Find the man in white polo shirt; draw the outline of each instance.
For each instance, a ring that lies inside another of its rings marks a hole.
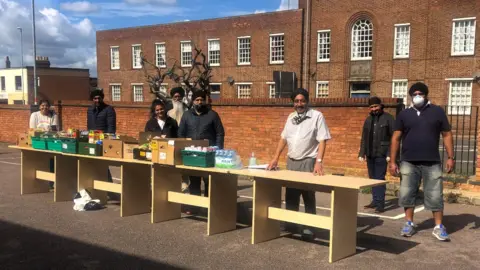
[[[307,90],[303,89],[296,89],[291,97],[294,104],[295,112],[290,114],[281,135],[275,155],[273,159],[268,166],[268,170],[276,169],[282,150],[288,145],[287,170],[312,172],[316,175],[324,175],[323,162],[323,157],[325,152],[327,140],[332,139],[323,115],[320,111],[309,108],[309,94]],[[286,188],[286,193],[285,197],[286,205],[286,209],[294,211],[299,211],[300,194],[302,195],[305,206],[305,213],[316,214],[316,206],[315,191],[301,190],[293,188]],[[315,238],[311,229],[305,228],[302,232],[304,237]]]

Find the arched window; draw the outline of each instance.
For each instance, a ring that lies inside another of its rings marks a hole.
[[[351,60],[369,60],[372,58],[373,40],[373,25],[370,20],[363,19],[358,21],[352,26]]]

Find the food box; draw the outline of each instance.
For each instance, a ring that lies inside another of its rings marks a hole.
[[[28,133],[22,133],[17,135],[17,146],[22,147],[31,147],[31,141],[30,137]]]
[[[183,165],[187,166],[200,167],[205,167],[203,168],[211,167],[215,167],[215,152],[205,152],[186,150],[182,150],[181,153],[182,155]]]
[[[124,158],[124,148],[125,148],[127,144],[132,144],[137,145],[138,141],[135,138],[126,136],[122,136],[117,139],[104,139],[103,142],[103,156],[107,157],[118,158]]]
[[[186,147],[194,145],[195,146],[208,147],[209,144],[208,140],[194,140],[188,139],[179,138],[175,139],[153,139],[150,144],[152,151],[152,162],[161,164],[170,165],[182,165],[183,163],[181,151]]]
[[[139,160],[151,161],[152,159],[152,151],[148,149],[134,148],[133,151],[133,155],[134,159]]]

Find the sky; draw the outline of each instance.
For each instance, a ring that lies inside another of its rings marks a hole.
[[[36,52],[38,56],[48,56],[52,66],[59,67],[88,68],[92,77],[97,76],[96,65],[96,48],[95,31],[101,30],[157,24],[205,19],[259,13],[298,8],[298,0],[165,0],[92,0],[88,1],[46,0],[35,0],[35,6]],[[21,49],[23,44],[24,65],[33,65],[32,9],[31,0],[0,0],[0,69],[5,67],[5,57],[9,56],[13,68],[21,66]],[[23,31],[21,36],[18,26]],[[19,42],[23,36],[23,43]]]

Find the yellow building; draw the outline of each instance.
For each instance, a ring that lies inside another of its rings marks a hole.
[[[28,104],[28,83],[27,68],[7,68],[3,69],[0,69],[0,104]]]

